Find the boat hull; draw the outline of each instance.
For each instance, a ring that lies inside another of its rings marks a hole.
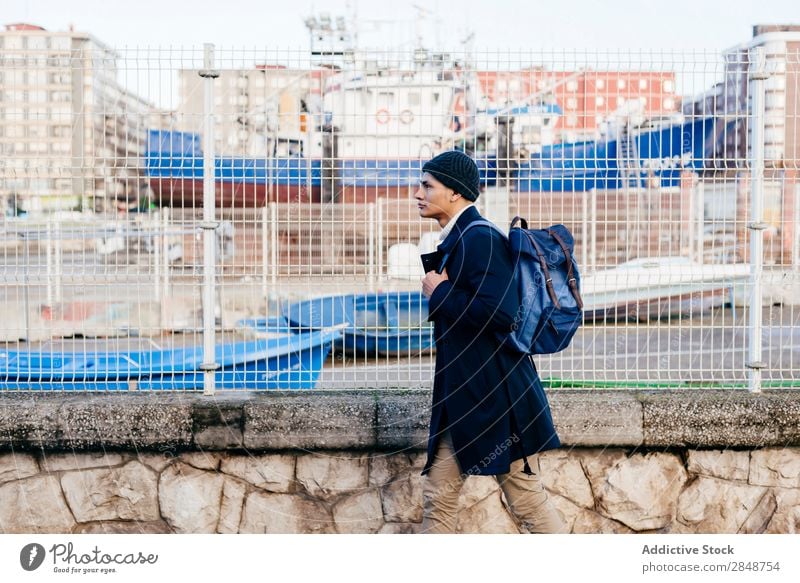
[[[432,324],[428,320],[428,300],[419,292],[389,292],[373,294],[333,296],[308,300],[286,306],[283,315],[290,327],[299,330],[316,330],[331,327],[341,327],[342,336],[334,345],[334,349],[348,353],[368,356],[389,355],[412,355],[431,349],[434,345]]]
[[[16,351],[0,352],[0,388],[4,390],[65,390],[98,391],[129,390],[202,390],[204,386],[204,374],[199,368],[203,361],[202,346],[163,351],[110,352],[66,352]],[[215,373],[216,388],[221,389],[248,389],[253,390],[276,389],[313,389],[334,341],[340,337],[338,331],[321,331],[303,335],[288,334],[268,339],[219,345],[215,349],[215,361],[221,366]]]

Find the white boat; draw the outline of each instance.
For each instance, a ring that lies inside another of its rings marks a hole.
[[[732,300],[735,288],[747,282],[750,276],[750,264],[718,265],[698,264],[687,257],[660,257],[638,258],[619,265],[614,268],[600,271],[582,278],[581,285],[586,321],[594,321],[624,319],[642,321],[686,315],[694,315]]]

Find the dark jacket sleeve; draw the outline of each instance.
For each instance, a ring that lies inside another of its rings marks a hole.
[[[463,319],[471,326],[481,330],[489,330],[503,333],[510,331],[519,306],[518,295],[514,282],[514,273],[506,242],[499,235],[487,229],[475,229],[462,238],[460,252],[453,256],[453,261],[461,262],[461,269],[457,283],[448,279],[436,287],[429,300],[430,321],[442,317],[453,322]]]

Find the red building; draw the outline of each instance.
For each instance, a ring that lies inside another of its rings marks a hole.
[[[599,125],[620,108],[630,108],[632,104],[638,101],[643,115],[650,116],[677,112],[680,104],[676,95],[675,72],[639,71],[548,71],[541,68],[532,68],[519,71],[485,71],[477,73],[482,90],[490,102],[500,104],[521,101],[535,101],[536,97],[546,102],[556,102],[564,113],[556,127],[563,136],[570,135],[591,134],[597,131]]]

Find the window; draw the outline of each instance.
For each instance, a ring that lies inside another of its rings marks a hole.
[[[646,90],[648,86],[648,80],[646,79],[640,79],[639,82],[639,89],[642,90]]]
[[[57,50],[70,50],[70,38],[67,36],[56,36],[51,38],[51,48]]]
[[[569,97],[567,100],[567,108],[570,109],[576,109],[577,107],[577,99],[574,97]]]
[[[601,90],[605,88],[605,81],[602,79],[598,79],[596,82],[596,88]]]
[[[669,110],[673,109],[675,104],[673,99],[671,98],[667,98],[663,100],[663,107],[665,110]]]
[[[622,90],[626,88],[626,80],[624,79],[618,79],[617,82],[617,88],[618,90]]]
[[[674,83],[670,80],[665,80],[663,84],[663,88],[664,92],[669,93],[675,92],[674,91]]]
[[[577,126],[577,122],[578,120],[577,115],[573,114],[571,114],[567,116],[567,124],[569,127],[573,127]]]
[[[573,80],[567,82],[566,87],[567,91],[573,92],[577,91],[577,85],[578,87],[577,81]]]
[[[390,92],[380,91],[377,96],[377,109],[385,108],[391,110],[394,106],[394,93]]]

